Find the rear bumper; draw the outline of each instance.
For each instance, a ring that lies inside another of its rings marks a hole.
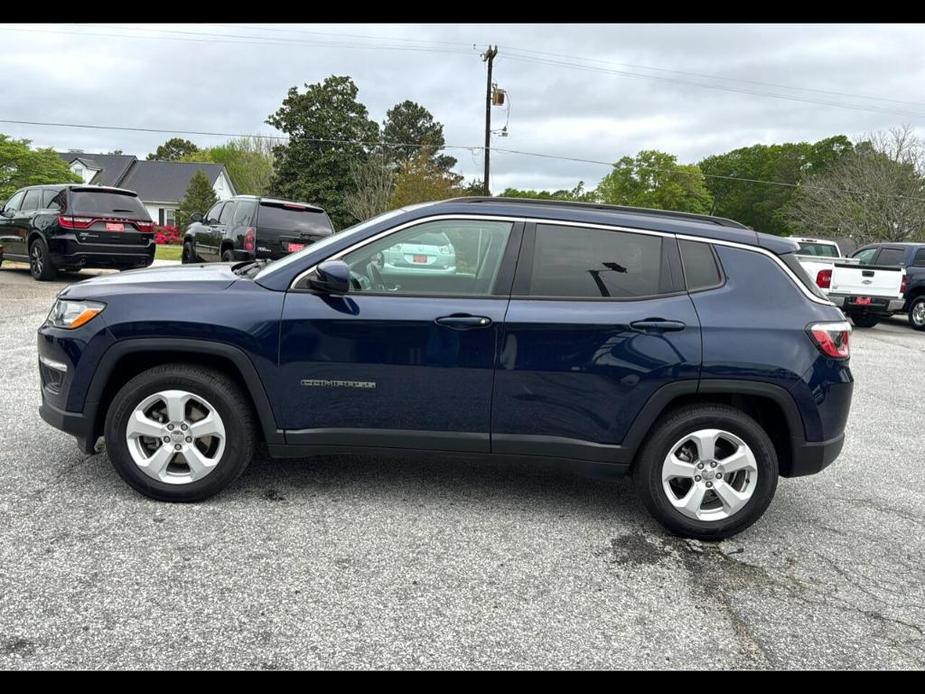
[[[53,237],[49,239],[49,250],[54,267],[118,268],[117,269],[145,267],[150,266],[154,259],[156,247],[152,236],[148,244],[80,243],[73,235]]]
[[[905,302],[903,298],[890,299],[882,298],[873,298],[872,303],[868,305],[856,305],[854,302],[858,295],[842,295],[829,293],[827,298],[840,308],[854,312],[863,313],[890,314],[898,312],[903,309]]]
[[[786,473],[782,472],[783,477],[793,477],[804,476],[818,473],[832,463],[838,456],[843,448],[845,434],[843,432],[836,437],[825,441],[815,442],[802,442],[794,446],[792,463]]]

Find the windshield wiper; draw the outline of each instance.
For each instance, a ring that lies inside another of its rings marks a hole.
[[[267,259],[260,259],[256,260],[244,261],[232,267],[232,271],[237,275],[250,277],[261,269],[265,265],[270,261]]]

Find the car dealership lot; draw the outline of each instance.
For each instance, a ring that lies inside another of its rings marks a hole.
[[[119,479],[103,453],[86,458],[70,438],[40,420],[35,331],[62,285],[93,274],[63,275],[60,281],[37,284],[22,265],[4,263],[0,277],[0,564],[0,668],[563,667],[847,667],[856,668],[925,667],[925,478],[923,474],[925,338],[899,318],[853,333],[852,367],[857,381],[845,449],[833,466],[817,476],[781,481],[770,509],[749,531],[717,545],[678,540],[665,534],[637,502],[629,480],[581,474],[543,464],[338,457],[276,462],[262,455],[231,489],[200,505],[169,505],[142,498]]]

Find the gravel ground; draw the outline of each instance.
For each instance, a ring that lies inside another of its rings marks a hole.
[[[839,460],[818,476],[782,481],[767,515],[745,533],[717,545],[668,537],[645,513],[627,480],[594,477],[544,465],[345,457],[280,462],[261,456],[232,488],[204,504],[170,505],[144,499],[120,481],[104,453],[84,457],[69,437],[41,422],[34,333],[62,284],[89,276],[88,271],[54,283],[37,283],[17,264],[5,263],[0,273],[0,541],[0,668],[924,668],[925,660],[925,478],[921,451],[925,445],[925,338],[899,319],[854,334],[852,366],[857,381],[846,446]]]

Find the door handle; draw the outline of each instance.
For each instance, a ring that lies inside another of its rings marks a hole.
[[[492,321],[490,318],[483,316],[475,316],[468,314],[454,314],[452,315],[439,317],[434,320],[439,325],[451,328],[457,330],[464,330],[481,328],[485,328],[491,325]]]
[[[686,324],[680,321],[668,320],[656,318],[650,318],[648,319],[631,322],[630,326],[635,329],[641,331],[664,332],[685,330]]]

